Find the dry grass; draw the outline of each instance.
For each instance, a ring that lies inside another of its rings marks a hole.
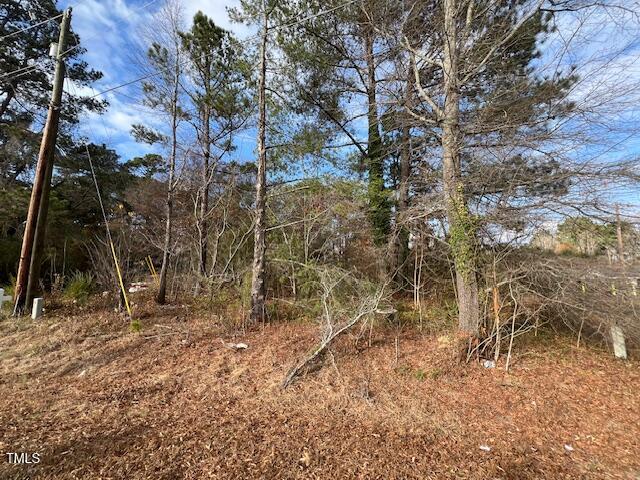
[[[535,343],[517,356],[511,374],[473,364],[455,365],[447,338],[424,337],[410,331],[400,339],[400,361],[396,364],[393,334],[378,329],[371,348],[356,347],[352,338],[342,338],[320,372],[313,373],[284,392],[278,386],[288,368],[314,344],[314,329],[309,325],[277,324],[233,338],[218,326],[225,323],[214,315],[194,317],[187,307],[139,308],[143,332],[130,334],[126,321],[112,313],[60,312],[38,324],[2,322],[0,328],[0,451],[41,452],[42,463],[32,466],[8,465],[5,456],[0,466],[0,478],[126,479],[277,478],[592,479],[608,478],[637,479],[640,475],[640,373],[638,361],[617,362],[607,352],[573,347],[573,341],[549,337]],[[224,347],[220,339],[248,342],[248,351],[236,352]],[[492,448],[488,453],[480,449],[481,444]]]

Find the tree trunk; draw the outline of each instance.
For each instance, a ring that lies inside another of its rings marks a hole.
[[[166,300],[167,278],[172,237],[173,193],[177,147],[178,107],[179,69],[179,63],[176,58],[176,64],[173,95],[172,96],[172,141],[169,161],[168,184],[165,209],[166,209],[166,214],[165,233],[162,263],[160,272],[158,292],[156,298],[157,304],[164,304]]]
[[[263,22],[261,35],[259,80],[258,91],[259,114],[258,131],[258,168],[256,182],[256,193],[254,239],[254,252],[252,274],[251,299],[251,306],[250,321],[257,322],[265,319],[265,299],[266,295],[265,274],[266,228],[266,143],[265,145],[266,127],[266,52],[268,28],[268,20],[265,0],[262,4],[263,10]]]
[[[208,223],[207,218],[209,211],[209,200],[211,180],[210,164],[211,160],[210,129],[210,119],[211,113],[209,105],[205,105],[202,119],[203,129],[203,150],[204,158],[202,174],[203,178],[202,193],[199,216],[200,216],[199,233],[199,261],[200,259],[199,271],[201,278],[206,277],[207,273],[208,237]]]
[[[443,155],[443,183],[446,208],[449,226],[449,239],[454,260],[458,301],[458,322],[460,330],[470,335],[476,335],[479,330],[479,308],[476,272],[475,229],[465,199],[460,165],[461,135],[460,122],[460,104],[456,15],[456,0],[444,0],[444,51],[443,72],[445,97],[442,139]]]
[[[409,180],[411,172],[411,141],[410,120],[408,115],[403,116],[403,122],[401,130],[399,191],[396,218],[397,253],[396,257],[395,280],[396,285],[401,288],[405,287],[407,283],[407,273],[408,269],[406,263],[409,253],[409,231],[403,223],[403,216],[407,211],[409,207]],[[411,70],[409,67],[409,75],[405,95],[405,103],[407,108],[411,108],[412,92],[412,81]]]
[[[377,87],[375,59],[373,48],[374,36],[372,27],[367,26],[364,38],[367,68],[368,120],[368,143],[367,156],[369,212],[375,245],[382,245],[386,242],[390,226],[390,207],[384,188],[384,163],[377,105],[376,91]]]
[[[5,97],[0,105],[0,118],[2,118],[7,110],[9,105],[11,101],[14,97],[14,93],[13,89],[11,89],[6,92],[6,97]]]

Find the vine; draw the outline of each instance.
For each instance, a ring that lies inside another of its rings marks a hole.
[[[464,200],[462,184],[458,184],[455,194],[452,199],[452,206],[451,210],[452,214],[449,236],[449,244],[451,248],[457,272],[467,280],[475,269],[475,250],[474,241],[477,225],[477,221],[469,212]]]

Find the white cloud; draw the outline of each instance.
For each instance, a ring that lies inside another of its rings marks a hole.
[[[162,6],[165,0],[62,0],[59,7],[73,6],[72,29],[80,35],[82,46],[87,50],[83,56],[91,68],[103,71],[104,77],[91,88],[77,85],[67,86],[73,93],[88,96],[110,89],[140,76],[140,70],[133,59],[144,50],[139,41],[141,29],[152,21],[153,16]],[[130,135],[132,124],[143,124],[160,128],[162,120],[150,112],[135,99],[139,96],[139,83],[102,96],[110,103],[108,110],[102,115],[90,113],[84,116],[79,127],[80,134],[97,143],[104,143],[117,150],[124,160],[151,151],[151,147],[136,143]],[[195,13],[199,10],[211,17],[218,25],[240,34],[247,31],[246,27],[231,23],[225,7],[238,6],[239,0],[183,0],[185,18],[188,24]]]

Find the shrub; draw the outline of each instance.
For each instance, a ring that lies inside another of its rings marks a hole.
[[[79,302],[85,302],[93,291],[94,283],[94,276],[90,273],[86,272],[76,272],[71,278],[64,290],[64,294],[66,298]]]

